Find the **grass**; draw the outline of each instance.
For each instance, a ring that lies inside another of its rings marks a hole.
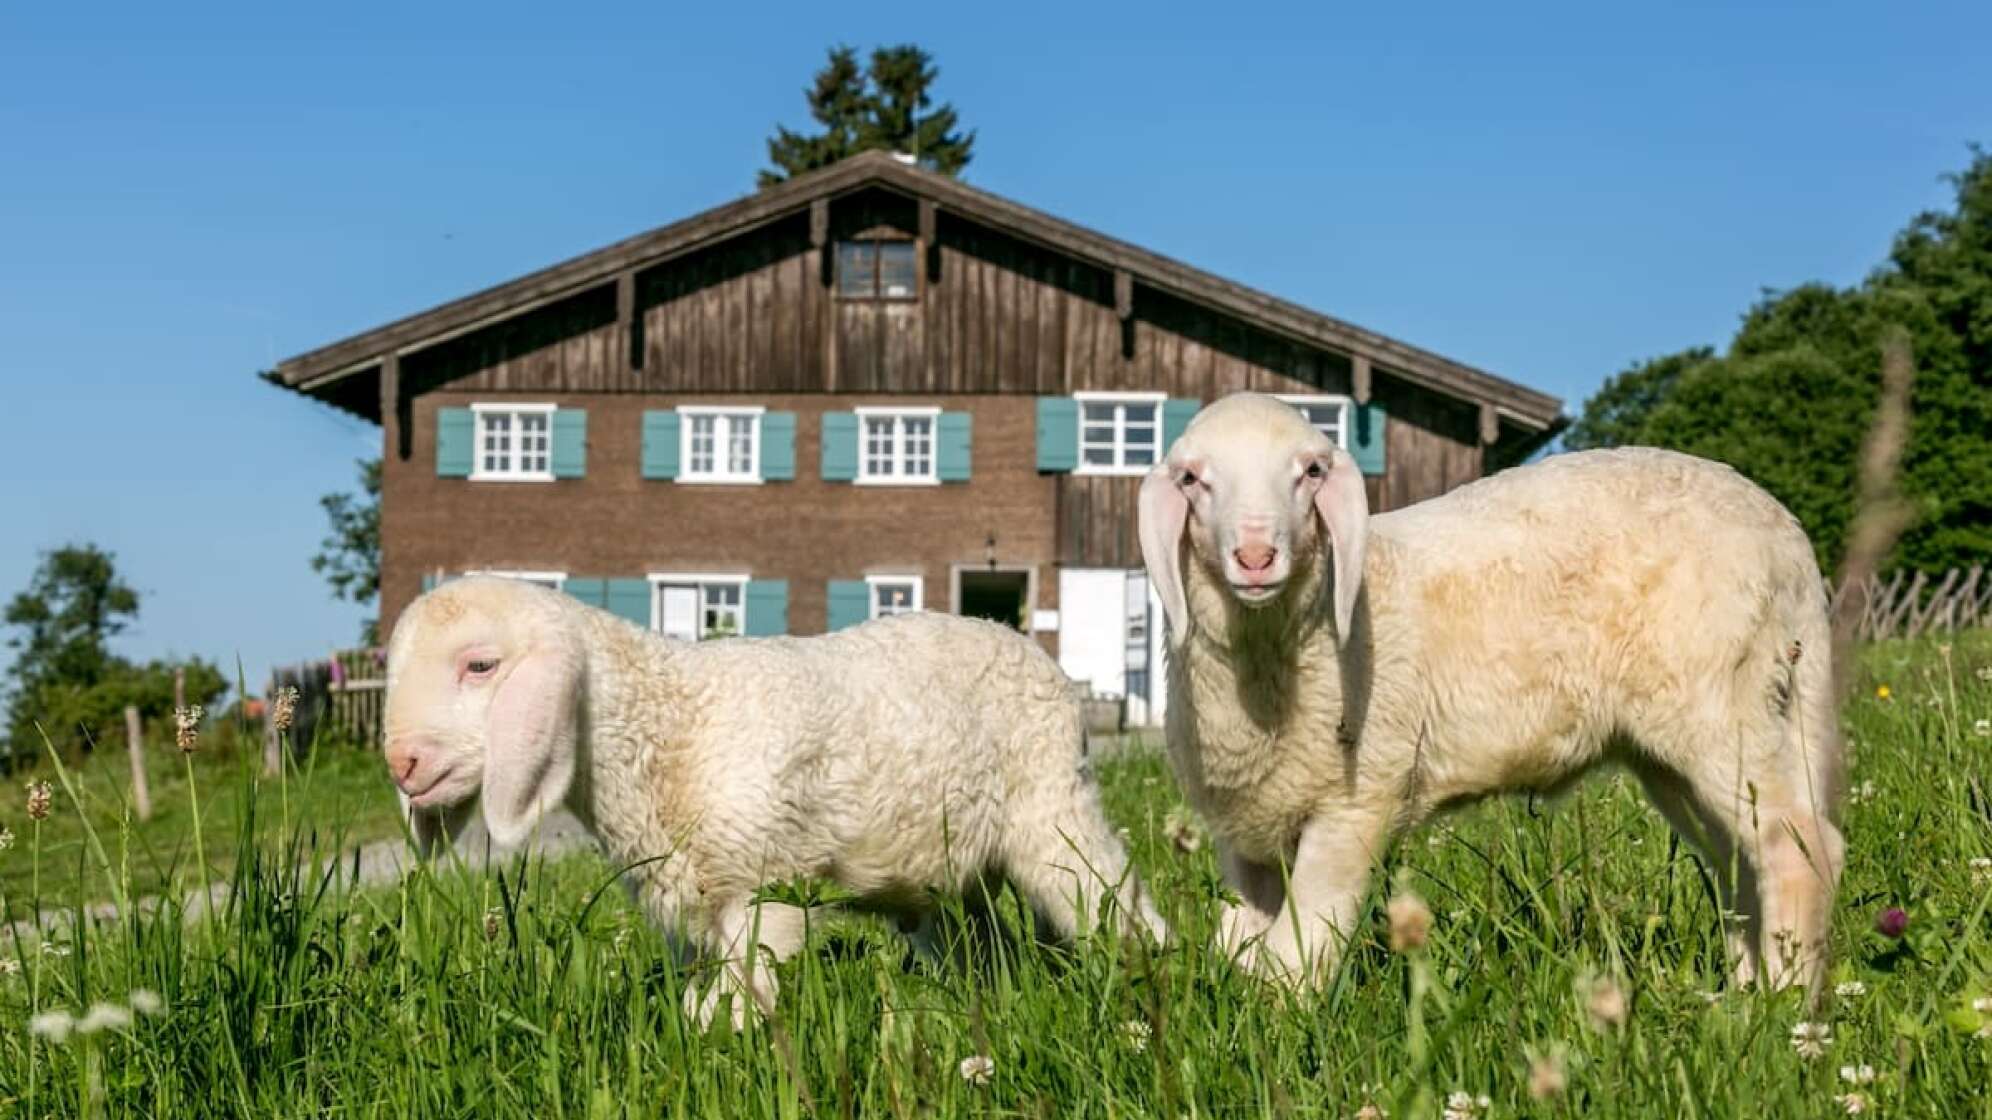
[[[592,858],[517,864],[491,876],[428,868],[390,888],[344,891],[309,856],[340,852],[338,835],[269,829],[276,791],[217,769],[197,776],[240,788],[237,815],[202,820],[211,852],[233,843],[234,900],[208,923],[161,911],[94,928],[57,953],[4,949],[20,967],[0,985],[0,1115],[681,1116],[1350,1116],[1371,1102],[1393,1117],[1439,1116],[1451,1094],[1490,1098],[1484,1116],[1839,1116],[1853,1090],[1880,1116],[1992,1116],[1992,1043],[1970,1001],[1992,994],[1992,876],[1970,862],[1992,854],[1992,723],[1992,634],[1868,650],[1860,696],[1848,708],[1856,796],[1845,812],[1850,854],[1835,924],[1836,983],[1861,985],[1809,1012],[1798,993],[1725,992],[1718,924],[1701,869],[1623,779],[1606,776],[1553,803],[1498,799],[1409,835],[1387,858],[1371,908],[1335,984],[1319,994],[1288,996],[1241,976],[1206,948],[1218,880],[1206,845],[1184,853],[1170,840],[1180,801],[1165,766],[1153,756],[1126,756],[1102,768],[1107,800],[1183,941],[1167,950],[1098,940],[1069,949],[1032,943],[1003,901],[992,933],[966,936],[948,964],[915,963],[898,937],[861,918],[826,923],[788,966],[776,1019],[740,1034],[698,1031],[678,1011],[687,973],[611,884],[615,870]],[[161,993],[164,1013],[58,1043],[17,1028],[38,1010],[127,1001],[134,988]],[[1385,947],[1382,908],[1390,883],[1423,896],[1437,914],[1428,947],[1406,955]],[[79,892],[102,894],[119,862],[118,837],[105,836],[105,860],[83,859]],[[1617,988],[1630,1008],[1621,1025],[1600,1024],[1586,1007],[1595,984]],[[1795,1024],[1828,1025],[1823,1057],[1803,1058],[1791,1043]],[[1563,1075],[1560,1095],[1531,1097],[1532,1066],[1553,1062]],[[25,843],[1,855],[13,912],[18,866],[32,856]],[[1876,915],[1893,906],[1909,915],[1899,940],[1875,931]],[[992,1061],[986,1085],[964,1079],[959,1063],[974,1055]],[[1838,1071],[1864,1064],[1875,1078],[1855,1091]],[[44,891],[79,863],[43,864]],[[203,807],[229,796],[203,786]]]

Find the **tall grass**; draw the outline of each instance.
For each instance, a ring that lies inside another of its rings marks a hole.
[[[203,806],[239,798],[226,900],[202,919],[172,903],[51,934],[67,953],[0,941],[18,971],[0,977],[0,1115],[721,1116],[1350,1116],[1369,1105],[1390,1115],[1591,1116],[1833,1116],[1854,1092],[1878,1116],[1989,1116],[1990,1015],[1977,1011],[1992,965],[1992,852],[1992,638],[1974,634],[1941,651],[1933,642],[1870,649],[1846,718],[1854,745],[1847,870],[1836,918],[1836,996],[1810,1011],[1800,995],[1728,991],[1717,912],[1702,863],[1673,839],[1627,780],[1607,776],[1558,801],[1498,800],[1419,831],[1389,855],[1346,965],[1324,992],[1295,996],[1254,983],[1207,949],[1219,879],[1159,758],[1131,755],[1103,767],[1108,805],[1182,939],[1166,949],[1097,939],[1070,948],[1040,944],[1007,893],[983,916],[947,903],[947,952],[929,962],[882,924],[856,916],[824,919],[800,958],[782,967],[778,1015],[741,1033],[701,1031],[679,1012],[684,985],[700,980],[611,888],[615,870],[595,858],[518,862],[487,876],[435,864],[389,887],[349,890],[350,838],[313,820],[311,778],[289,777],[292,829],[257,825],[278,792],[241,770],[232,790],[202,789]],[[34,1013],[129,1002],[135,989],[161,993],[164,1012],[58,1041],[22,1029]],[[1424,948],[1390,951],[1382,911],[1392,892],[1419,894],[1436,914]],[[100,888],[118,873],[120,836],[106,835],[103,853],[42,870]],[[1813,1020],[1831,1030],[1820,1058],[1798,1053],[1792,1028]],[[1877,915],[1899,906],[1909,919],[1900,939],[1876,931]],[[30,913],[33,899],[7,897],[10,915]],[[5,862],[33,858],[27,833]]]

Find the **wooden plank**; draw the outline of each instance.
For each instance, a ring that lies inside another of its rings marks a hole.
[[[810,237],[811,246],[820,250],[827,246],[829,227],[829,200],[825,197],[819,197],[812,200],[809,205]]]
[[[1499,440],[1499,417],[1494,405],[1484,402],[1480,405],[1478,418],[1480,442],[1484,445],[1491,445]]]
[[[1371,365],[1367,356],[1358,353],[1351,356],[1351,372],[1352,396],[1357,403],[1366,404],[1371,401],[1373,390]]]
[[[1116,316],[1125,322],[1133,316],[1133,275],[1125,269],[1117,269],[1114,273],[1114,294]]]
[[[636,278],[634,270],[625,270],[617,278],[617,338],[621,340],[618,349],[618,360],[627,363],[630,371],[642,371],[644,364],[644,348],[641,330],[641,321],[636,312]],[[642,375],[638,372],[630,380],[640,383]]]

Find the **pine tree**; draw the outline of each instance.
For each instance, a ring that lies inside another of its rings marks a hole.
[[[855,51],[843,45],[829,50],[827,62],[805,94],[811,115],[822,130],[805,136],[780,125],[768,142],[769,161],[775,166],[759,172],[758,186],[766,187],[870,149],[909,153],[923,166],[952,176],[959,175],[971,160],[974,132],[958,132],[958,114],[951,104],[934,105],[929,90],[940,74],[928,52],[909,44],[874,49],[868,69],[860,70]]]

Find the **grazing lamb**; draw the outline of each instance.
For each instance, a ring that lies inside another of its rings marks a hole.
[[[1142,552],[1170,626],[1168,741],[1172,762],[1191,802],[1209,819],[1226,879],[1243,900],[1223,913],[1220,936],[1257,968],[1301,984],[1321,982],[1355,919],[1374,862],[1390,837],[1439,809],[1497,791],[1560,789],[1600,761],[1629,766],[1667,820],[1707,851],[1728,910],[1743,920],[1726,931],[1736,979],[1818,983],[1844,843],[1836,826],[1842,752],[1831,685],[1827,607],[1812,549],[1794,518],[1763,491],[1724,466],[1663,450],[1633,449],[1561,455],[1371,519],[1358,467],[1292,408],[1270,397],[1238,393],[1203,410],[1143,484],[1138,506]]]
[[[764,1013],[773,1009],[776,983],[752,946],[781,960],[802,946],[806,915],[797,907],[752,901],[758,888],[786,879],[820,875],[894,911],[919,910],[933,889],[959,890],[992,873],[1004,876],[1064,936],[1085,930],[1111,893],[1122,925],[1166,936],[1103,812],[1085,760],[1081,714],[1066,677],[1034,642],[995,624],[940,614],[906,614],[818,638],[739,639],[693,644],[665,639],[557,592],[510,580],[472,577],[449,583],[412,603],[394,629],[387,665],[386,758],[395,781],[409,798],[424,845],[465,823],[477,798],[492,839],[505,846],[525,840],[545,810],[565,804],[618,861],[662,858],[631,871],[632,889],[654,920],[728,963],[701,1003],[688,991],[686,1010],[708,1021],[720,995],[746,992]]]

